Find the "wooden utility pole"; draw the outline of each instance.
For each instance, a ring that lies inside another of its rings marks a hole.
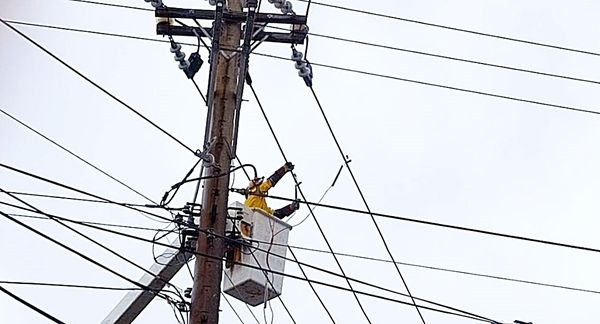
[[[228,51],[219,51],[219,48],[230,49],[236,49],[240,46],[241,32],[241,22],[228,20],[215,21],[215,28],[221,27],[219,31],[213,31],[214,35],[220,37],[213,40],[213,49],[211,57],[211,71],[212,87],[210,86],[206,141],[213,141],[209,152],[214,158],[215,165],[207,169],[206,176],[218,176],[206,180],[204,184],[202,206],[197,243],[197,255],[195,265],[191,304],[190,324],[218,323],[224,249],[225,245],[224,239],[228,199],[229,174],[223,176],[219,175],[229,172],[231,163],[229,151],[233,139],[236,101],[236,91],[239,69],[239,54]],[[227,4],[218,0],[217,6],[222,5],[224,12],[237,13],[242,13],[241,0],[228,0]],[[205,233],[215,233],[213,236]],[[205,258],[202,254],[210,256]]]

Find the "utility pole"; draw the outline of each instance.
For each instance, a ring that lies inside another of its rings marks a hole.
[[[237,137],[244,84],[251,81],[247,77],[248,59],[252,51],[263,42],[269,42],[293,44],[303,44],[307,36],[306,16],[294,15],[289,1],[279,0],[283,14],[257,13],[257,0],[215,0],[215,10],[185,9],[162,6],[156,6],[155,14],[159,21],[157,25],[157,34],[170,36],[188,36],[200,38],[207,37],[212,39],[210,51],[210,67],[207,100],[208,109],[204,141],[205,145],[204,152],[196,154],[205,160],[204,184],[199,227],[196,244],[196,257],[190,314],[190,324],[217,324],[219,319],[219,309],[225,245],[224,239],[228,204],[229,174],[232,159],[236,157]],[[289,32],[272,32],[264,30],[267,24],[283,24],[291,26]],[[193,19],[197,26],[173,25],[169,22],[173,19]],[[197,20],[213,20],[212,28],[204,28]],[[242,23],[244,23],[243,43],[240,47],[242,36]],[[194,75],[186,73],[189,79]],[[242,8],[247,6],[247,13]]]
[[[218,323],[224,249],[225,245],[224,239],[228,199],[229,172],[231,164],[231,157],[229,152],[233,137],[239,64],[238,56],[226,51],[219,51],[220,48],[236,49],[240,46],[241,32],[241,22],[226,20],[222,21],[222,12],[241,13],[242,7],[241,0],[228,0],[225,5],[225,1],[217,1],[217,6],[213,31],[213,43],[211,57],[211,84],[209,85],[207,131],[205,142],[213,141],[209,152],[214,158],[214,166],[207,168],[206,176],[215,176],[205,181],[203,192],[202,207],[196,248],[199,253],[196,257],[192,292],[190,322],[192,324]],[[204,233],[214,233],[214,236]],[[218,176],[225,173],[228,175]]]

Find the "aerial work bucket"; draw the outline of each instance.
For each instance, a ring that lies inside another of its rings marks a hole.
[[[282,257],[286,256],[288,237],[291,226],[260,209],[250,209],[238,201],[230,205],[226,231],[230,237],[236,237],[240,244],[232,244],[227,255],[228,261],[224,269],[223,288],[224,292],[252,306],[256,306],[280,295],[282,291],[283,276],[278,273],[284,273],[285,261]]]

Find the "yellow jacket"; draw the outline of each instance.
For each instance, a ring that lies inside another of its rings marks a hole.
[[[266,197],[262,196],[253,195],[253,193],[266,194],[269,189],[273,187],[273,183],[269,178],[261,184],[250,191],[247,198],[244,203],[247,207],[252,208],[257,208],[261,209],[270,214],[273,214],[274,210],[268,207],[266,200]]]

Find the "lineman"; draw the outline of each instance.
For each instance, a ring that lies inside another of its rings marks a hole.
[[[280,209],[274,210],[268,207],[265,196],[270,188],[274,187],[281,178],[289,171],[294,170],[294,165],[290,162],[288,162],[277,170],[265,181],[261,178],[256,178],[250,182],[248,187],[246,190],[246,199],[244,204],[248,207],[253,208],[258,208],[263,210],[277,218],[281,219],[290,215],[295,211],[299,209],[299,202],[296,201]]]

